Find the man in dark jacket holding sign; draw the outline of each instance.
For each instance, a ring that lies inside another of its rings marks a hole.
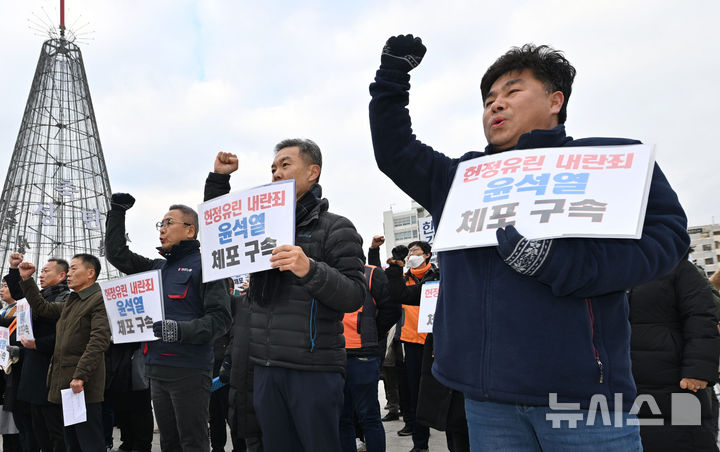
[[[302,450],[307,452],[340,450],[339,419],[342,407],[346,355],[342,321],[344,314],[357,310],[365,300],[364,259],[361,238],[350,221],[344,217],[328,212],[328,201],[324,199],[318,182],[322,164],[321,149],[313,142],[304,138],[281,141],[275,148],[275,156],[271,168],[273,182],[294,179],[296,186],[296,214],[295,245],[284,244],[275,248],[270,259],[273,269],[252,274],[248,294],[250,305],[250,359],[255,364],[254,379],[254,405],[262,431],[264,449],[269,452],[277,451]],[[230,192],[229,175],[238,168],[237,156],[220,152],[205,185],[205,200]]]
[[[184,205],[172,205],[161,221],[157,223],[161,245],[158,250],[165,259],[150,259],[131,252],[126,244],[125,213],[136,201],[129,194],[117,193],[112,195],[111,209],[108,213],[106,238],[107,258],[120,271],[131,274],[157,269],[161,270],[165,320],[153,322],[153,330],[159,341],[146,343],[146,375],[150,378],[151,394],[157,424],[160,430],[161,450],[166,451],[209,451],[209,444],[207,432],[209,399],[213,365],[213,344],[215,339],[225,333],[231,324],[229,291],[224,280],[203,283],[199,243],[196,239],[198,227],[197,212]]]
[[[472,450],[545,450],[564,451],[609,450],[641,450],[638,426],[626,421],[636,393],[630,368],[628,306],[624,290],[669,272],[689,248],[685,215],[675,194],[659,167],[654,165],[641,239],[570,239],[526,240],[511,223],[497,230],[498,246],[440,252],[438,262],[444,273],[434,319],[435,360],[432,374],[444,385],[464,393]],[[600,138],[575,140],[565,135],[566,107],[576,71],[561,53],[546,46],[527,45],[510,50],[490,67],[480,83],[484,104],[483,125],[488,144],[485,153],[471,152],[453,160],[415,139],[408,110],[410,70],[420,63],[426,50],[420,39],[407,35],[390,37],[382,51],[381,64],[371,88],[370,121],[375,155],[379,168],[436,219],[441,218],[457,168],[462,161],[503,151],[568,146],[624,145],[640,143],[636,140]],[[589,423],[589,403],[595,395],[602,397],[611,412],[622,402],[619,427],[606,424],[599,412]]]

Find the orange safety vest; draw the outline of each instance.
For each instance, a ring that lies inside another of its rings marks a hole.
[[[403,304],[403,322],[401,332],[401,341],[422,344],[426,342],[427,333],[418,333],[419,310],[419,306],[409,305]],[[416,280],[420,281],[430,269],[432,264],[429,263],[419,269],[410,269],[409,274],[415,276],[413,278],[406,274],[405,278],[407,286],[417,285]]]
[[[376,302],[371,294],[372,282],[372,276],[377,266],[365,265],[365,270],[364,274],[368,288],[367,294],[364,303],[357,311],[345,314],[343,320],[346,349],[360,349],[378,345],[378,336],[376,322],[377,311],[376,306]]]

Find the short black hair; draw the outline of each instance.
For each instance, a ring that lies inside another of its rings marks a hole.
[[[299,147],[299,153],[307,163],[317,165],[322,169],[322,154],[318,145],[313,141],[309,139],[296,138],[281,140],[274,148],[274,153],[276,154],[281,150],[290,147]],[[316,182],[319,182],[320,175],[318,175]]]
[[[48,262],[53,262],[58,266],[60,271],[66,274],[66,278],[69,270],[69,264],[65,259],[53,257],[48,259]]]
[[[428,262],[432,256],[431,247],[431,245],[426,241],[413,241],[408,244],[408,249],[412,248],[415,246],[419,246],[422,250],[424,255],[425,254],[429,254],[429,256],[426,260],[425,262]]]
[[[90,254],[84,253],[80,253],[75,255],[74,255],[72,259],[79,259],[87,267],[92,267],[95,271],[95,280],[97,280],[101,269],[101,265],[99,259],[95,256]]]
[[[186,218],[184,219],[190,221],[184,221],[189,223],[194,226],[195,230],[194,234],[193,239],[197,238],[198,230],[198,215],[196,211],[190,207],[186,205],[178,204],[174,204],[169,207],[169,210],[180,210]]]
[[[488,93],[497,79],[510,72],[528,69],[532,71],[534,76],[545,85],[545,89],[549,92],[561,91],[564,96],[564,102],[558,114],[558,124],[564,124],[567,117],[567,104],[572,91],[572,85],[576,73],[575,69],[564,56],[562,52],[546,45],[535,46],[532,42],[519,47],[514,47],[495,61],[488,69],[481,80],[481,93],[484,102],[487,97]]]

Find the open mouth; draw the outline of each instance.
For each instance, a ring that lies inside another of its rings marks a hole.
[[[506,119],[502,117],[497,117],[492,121],[491,126],[493,128],[499,127],[501,126],[505,123]]]

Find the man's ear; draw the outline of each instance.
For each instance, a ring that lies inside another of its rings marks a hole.
[[[321,168],[320,166],[315,164],[311,164],[309,167],[310,172],[309,175],[309,179],[314,183],[316,183],[319,178],[321,172]]]
[[[550,112],[553,114],[559,114],[560,110],[561,110],[565,100],[564,95],[561,91],[555,91],[549,95],[550,105]]]

